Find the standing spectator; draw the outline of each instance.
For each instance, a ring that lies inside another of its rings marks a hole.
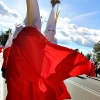
[[[95,65],[94,57],[91,57],[89,61],[93,64],[93,65],[95,68],[94,63]],[[90,78],[89,74],[86,76]]]
[[[12,42],[13,35],[9,30],[8,35],[8,37],[5,44],[3,48],[4,48],[3,53],[3,64],[1,69],[2,73],[2,77],[5,78],[6,64],[7,66],[8,57],[9,55]]]
[[[97,70],[96,74],[96,78],[98,73],[100,76],[100,62],[98,62]]]

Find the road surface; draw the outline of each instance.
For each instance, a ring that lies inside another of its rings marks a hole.
[[[69,92],[72,98],[71,100],[100,100],[100,77],[96,78],[97,77],[91,78],[87,78],[86,75],[82,75],[82,76],[71,78],[64,81],[65,82]]]

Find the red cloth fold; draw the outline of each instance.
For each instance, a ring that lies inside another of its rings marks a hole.
[[[0,54],[2,51],[2,47],[0,47]]]
[[[3,55],[3,63],[2,68],[6,68],[8,58],[10,51],[10,47],[9,47],[5,49],[4,48]]]
[[[32,27],[26,27],[22,29],[22,31],[18,34],[17,38],[14,39],[13,42],[10,53],[9,58],[7,63],[6,76],[7,83],[8,93],[6,100],[58,100],[69,99],[70,97],[67,90],[65,90],[67,94],[62,94],[65,93],[64,91],[62,91],[65,86],[65,85],[62,81],[70,77],[76,76],[82,74],[90,74],[90,76],[94,76],[95,74],[93,65],[81,54],[71,49],[57,45],[50,43],[39,31]]]

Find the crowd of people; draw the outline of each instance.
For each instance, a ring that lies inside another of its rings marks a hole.
[[[94,58],[95,57],[91,57],[89,61],[94,65],[95,71],[95,77],[99,77],[97,76],[100,75],[100,62],[96,62]],[[90,77],[88,74],[87,77]]]
[[[94,67],[95,67],[95,71],[96,75],[95,74],[96,78],[99,74],[100,76],[100,62],[95,62]]]

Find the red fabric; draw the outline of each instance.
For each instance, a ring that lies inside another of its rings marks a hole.
[[[2,51],[2,47],[0,47],[0,54]]]
[[[60,90],[60,94],[62,95],[60,95],[58,100],[69,99],[71,99],[71,97],[67,90],[66,86],[64,82],[61,82],[61,84],[60,82],[58,86]]]
[[[81,54],[71,49],[57,45],[51,43],[38,31],[35,28],[31,27],[25,27],[18,35],[16,39],[13,40],[13,44],[12,45],[11,50],[7,64],[6,74],[7,86],[8,90],[8,94],[6,100],[62,100],[66,98],[70,98],[70,95],[68,95],[68,91],[66,90],[65,85],[62,81],[70,77],[76,76],[82,74],[88,74],[88,72],[90,76],[94,76],[95,74],[94,68],[92,64]],[[66,94],[62,94],[65,93],[64,90],[65,88]]]
[[[5,49],[4,48],[3,55],[3,63],[2,68],[6,68],[7,60],[8,60],[8,56],[10,52],[10,47],[9,47]]]

